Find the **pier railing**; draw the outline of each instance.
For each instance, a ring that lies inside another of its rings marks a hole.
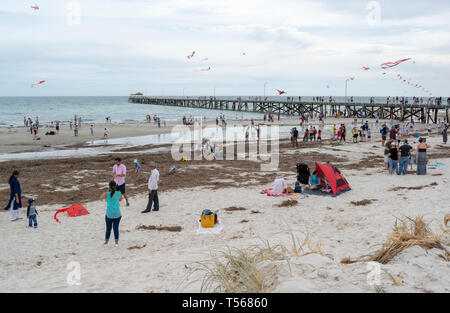
[[[337,116],[337,115],[367,118],[378,118],[382,119],[389,118],[403,120],[416,117],[423,122],[431,122],[436,123],[438,120],[438,111],[445,111],[445,120],[449,123],[449,111],[450,105],[443,104],[397,103],[365,103],[322,101],[297,101],[293,99],[266,99],[258,97],[219,98],[211,97],[154,97],[135,95],[131,95],[128,101],[134,103],[207,109],[235,111],[240,112],[250,112],[279,115],[294,115],[301,116],[307,114],[318,114]]]

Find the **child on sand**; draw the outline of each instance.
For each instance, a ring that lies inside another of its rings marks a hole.
[[[29,204],[27,208],[27,216],[29,220],[29,227],[32,227],[34,223],[34,228],[36,228],[38,227],[37,218],[38,213],[36,209],[35,202],[36,201],[32,198],[31,197],[28,201]]]
[[[106,127],[104,130],[104,138],[107,139],[109,134],[109,132]]]
[[[135,168],[135,172],[138,177],[139,174],[141,169],[141,165],[139,163],[137,159],[134,160]]]

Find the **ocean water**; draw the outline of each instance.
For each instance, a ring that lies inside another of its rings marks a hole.
[[[30,117],[34,120],[37,116],[42,125],[58,120],[62,122],[67,122],[73,120],[75,114],[83,119],[82,121],[88,123],[104,123],[106,117],[110,116],[113,123],[118,122],[138,122],[145,121],[146,114],[153,116],[156,114],[163,121],[181,121],[183,116],[204,117],[208,120],[213,120],[223,113],[229,121],[242,118],[246,119],[263,117],[261,113],[250,113],[202,109],[128,103],[128,97],[0,97],[0,126],[16,126],[23,125],[23,121],[24,117]],[[354,102],[370,102],[370,97],[354,97]],[[378,97],[375,102],[384,102],[387,97]],[[302,101],[311,101],[313,97],[302,97]],[[345,97],[336,97],[337,102],[345,101]],[[274,98],[283,100],[287,97],[271,97],[270,99]],[[216,97],[228,99],[236,97]],[[293,98],[298,101],[298,96]],[[325,101],[329,100],[326,96]]]

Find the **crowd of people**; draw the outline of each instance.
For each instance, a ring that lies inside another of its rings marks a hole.
[[[113,231],[115,240],[116,247],[119,242],[119,227],[122,216],[120,205],[121,200],[126,199],[126,206],[130,206],[127,195],[125,179],[127,175],[127,169],[120,158],[115,158],[112,173],[112,179],[109,183],[108,189],[100,195],[100,200],[106,200],[105,222],[106,226],[105,239],[104,245],[108,244],[112,230]],[[15,221],[22,220],[21,214],[22,202],[22,191],[19,179],[21,174],[18,170],[14,170],[8,181],[10,188],[10,198],[4,210],[9,210],[9,221]],[[148,201],[146,208],[140,213],[159,212],[158,184],[159,178],[159,173],[156,162],[150,162],[149,166],[150,174],[147,185]],[[37,218],[38,214],[37,205],[37,200],[33,198],[29,198],[26,214],[28,221],[28,227],[38,228]],[[135,159],[136,174],[137,176],[141,167]]]

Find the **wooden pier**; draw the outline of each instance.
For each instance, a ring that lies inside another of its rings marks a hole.
[[[342,115],[361,118],[372,118],[387,119],[392,118],[404,121],[415,118],[427,123],[438,123],[438,111],[445,111],[445,119],[449,124],[449,113],[450,105],[421,104],[367,103],[346,103],[303,101],[273,100],[266,100],[255,97],[245,99],[241,98],[220,98],[208,97],[195,98],[187,97],[151,97],[139,95],[130,95],[128,102],[135,103],[183,107],[233,111],[240,112],[269,113],[276,115],[302,116],[307,113],[317,115],[322,114],[325,116],[337,116],[339,111]]]

